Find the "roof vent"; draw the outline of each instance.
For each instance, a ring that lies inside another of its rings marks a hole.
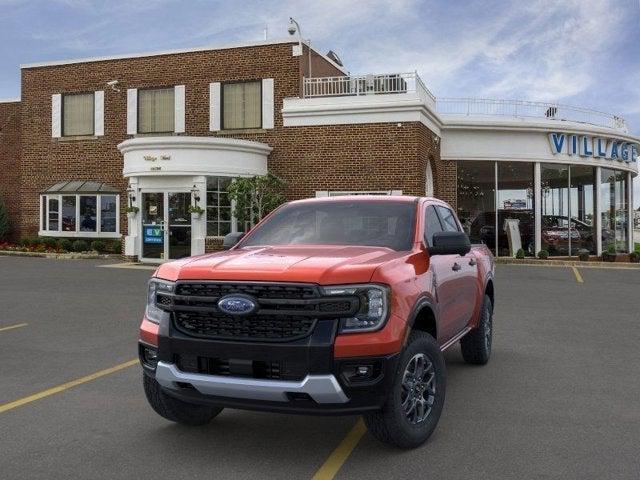
[[[332,50],[330,50],[327,54],[326,56],[338,65],[342,67],[343,66],[344,66],[339,56]]]

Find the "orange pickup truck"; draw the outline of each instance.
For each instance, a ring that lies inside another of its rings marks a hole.
[[[310,414],[362,414],[369,430],[378,440],[405,448],[417,447],[429,437],[437,425],[445,397],[446,373],[442,352],[459,341],[464,359],[471,364],[485,364],[490,359],[494,297],[494,258],[484,245],[472,246],[453,211],[446,203],[432,198],[372,196],[349,196],[289,202],[275,210],[247,234],[229,233],[224,242],[226,251],[164,263],[149,282],[147,305],[140,332],[139,350],[145,393],[155,412],[172,421],[193,425],[206,424],[225,408],[232,408]]]

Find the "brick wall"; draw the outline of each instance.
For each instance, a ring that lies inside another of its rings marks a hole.
[[[14,226],[14,230],[10,238],[14,238],[18,232],[17,224],[19,219],[20,199],[20,173],[19,169],[20,149],[20,102],[5,102],[0,104],[0,196],[5,202],[10,219]]]
[[[439,160],[439,146],[431,132],[421,123],[341,125],[309,127],[283,127],[281,112],[284,97],[299,97],[301,76],[305,70],[306,55],[293,58],[290,43],[218,50],[22,69],[21,144],[21,190],[22,214],[19,220],[22,235],[38,230],[39,192],[57,182],[68,180],[93,180],[105,182],[121,188],[121,204],[125,205],[127,182],[122,176],[123,161],[116,145],[132,136],[126,135],[126,89],[186,85],[186,136],[219,135],[263,142],[273,147],[268,168],[287,182],[287,198],[295,199],[313,196],[317,190],[402,190],[405,194],[424,195],[426,162],[431,157],[436,178],[436,194],[450,201],[455,195],[455,186],[448,185],[451,178],[455,183],[455,169]],[[238,132],[209,132],[209,82],[275,78],[275,129]],[[72,140],[51,138],[51,94],[105,90],[105,136],[93,139]],[[313,75],[341,75],[340,71],[319,56],[314,58]],[[109,80],[119,80],[120,93],[105,87]],[[121,232],[126,233],[126,216],[122,213]]]

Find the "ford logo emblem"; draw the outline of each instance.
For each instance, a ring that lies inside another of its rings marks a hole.
[[[246,315],[255,311],[257,307],[257,302],[248,296],[232,295],[227,295],[220,299],[217,304],[219,310],[224,313],[231,315]]]

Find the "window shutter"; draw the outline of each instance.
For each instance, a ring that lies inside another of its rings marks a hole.
[[[221,130],[221,85],[219,82],[209,83],[209,97],[210,119],[210,131],[217,131]]]
[[[185,85],[178,85],[174,87],[175,116],[174,119],[174,129],[175,133],[185,133]]]
[[[60,138],[62,131],[61,118],[61,114],[62,94],[52,94],[52,138]]]
[[[274,79],[270,78],[262,79],[262,129],[270,129],[274,128]]]
[[[132,135],[137,134],[137,89],[127,89],[127,134]]]
[[[104,136],[104,91],[94,91],[94,136]]]

